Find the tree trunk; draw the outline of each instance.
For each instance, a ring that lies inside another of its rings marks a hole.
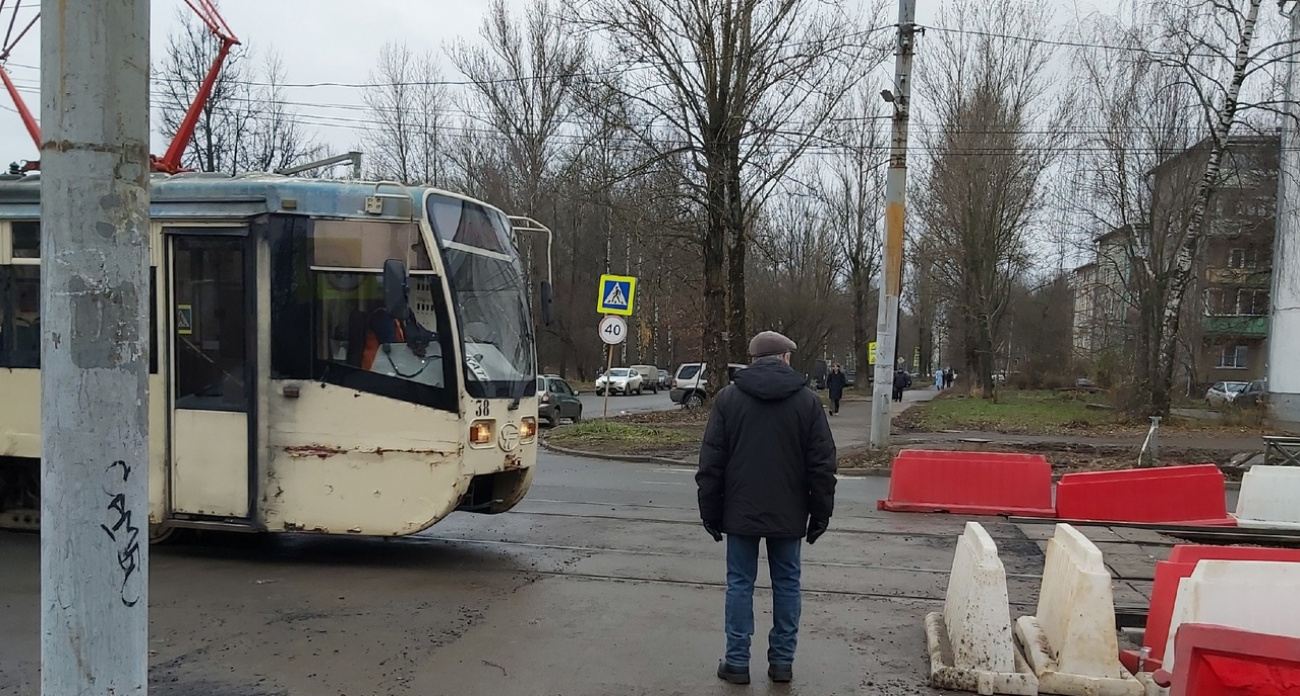
[[[707,224],[703,237],[704,319],[702,342],[707,380],[707,392],[711,398],[727,381],[728,347],[722,338],[729,325],[726,285],[726,243],[728,238],[727,211],[727,190],[726,179],[715,155],[706,172]]]
[[[1176,364],[1177,346],[1185,296],[1193,276],[1193,271],[1210,196],[1218,183],[1223,158],[1238,107],[1240,92],[1247,74],[1252,43],[1262,0],[1251,0],[1242,24],[1241,34],[1234,58],[1234,72],[1225,92],[1225,100],[1216,123],[1206,169],[1198,186],[1188,220],[1183,242],[1176,253],[1174,266],[1168,280],[1168,290],[1161,316],[1161,339],[1159,343],[1157,382],[1152,392],[1152,415],[1167,417],[1170,411],[1172,383]]]
[[[994,379],[995,361],[993,330],[991,316],[987,313],[981,313],[977,318],[977,336],[978,374],[979,383],[983,392],[982,397],[986,399],[993,399],[995,395],[996,384]]]
[[[748,362],[748,351],[749,333],[747,323],[746,276],[748,233],[742,202],[742,187],[739,170],[739,153],[737,149],[728,159],[727,198],[727,219],[730,229],[730,247],[728,253],[729,347],[730,361],[740,363]]]
[[[924,376],[933,377],[934,370],[933,366],[934,334],[929,322],[923,317],[918,317],[919,325],[918,348],[920,355],[919,371]]]
[[[855,369],[862,380],[870,373],[870,355],[868,335],[868,313],[866,287],[867,285],[861,255],[855,254],[854,258],[850,259],[853,308],[853,336],[856,361]]]

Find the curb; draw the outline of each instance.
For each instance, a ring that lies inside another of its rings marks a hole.
[[[551,452],[567,456],[634,463],[646,463],[676,466],[697,466],[697,464],[689,461],[646,455],[631,455],[599,453],[567,448],[550,444],[543,438],[539,440],[539,445],[544,449]]]
[[[592,459],[636,463],[643,463],[682,467],[694,467],[698,466],[697,462],[647,455],[628,455],[599,453],[563,447],[550,444],[544,439],[540,439],[538,444],[544,449],[553,453],[569,456]],[[866,476],[887,477],[891,474],[889,470],[876,468],[846,468],[837,470],[838,474],[853,476]]]
[[[695,462],[647,455],[629,455],[598,453],[551,445],[543,437],[538,443],[543,449],[561,455],[584,458],[632,463],[643,463],[682,467],[695,467],[699,465]],[[890,470],[875,468],[846,468],[837,470],[838,474],[849,476],[872,477],[888,477],[892,474]],[[1225,490],[1240,490],[1240,481],[1226,480]],[[1052,476],[1053,483],[1058,483],[1063,475],[1055,472]]]

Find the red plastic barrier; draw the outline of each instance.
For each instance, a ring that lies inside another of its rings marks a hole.
[[[903,450],[893,462],[888,499],[878,501],[878,509],[896,512],[942,512],[971,515],[1014,515],[1044,517],[1054,516],[1051,500],[1052,485],[1050,464],[1041,455],[956,451]]]
[[[1168,559],[1157,563],[1143,643],[1150,651],[1144,671],[1153,671],[1161,666],[1180,580],[1190,576],[1199,560],[1245,560],[1291,562],[1300,562],[1300,549],[1288,549],[1241,546],[1179,545],[1174,547]],[[1130,671],[1137,673],[1138,651],[1124,651],[1120,659]]]
[[[1235,520],[1228,515],[1226,508],[1224,477],[1216,465],[1208,464],[1159,468],[1065,474],[1056,487],[1056,514],[1061,520],[1075,520],[1229,526],[1235,525]]]
[[[1300,692],[1300,639],[1252,632],[1227,627],[1202,624],[1186,624],[1180,627],[1175,641],[1177,654],[1173,673],[1157,672],[1155,678],[1157,683],[1170,685],[1170,696],[1291,696]]]

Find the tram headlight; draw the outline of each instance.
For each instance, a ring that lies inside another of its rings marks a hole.
[[[470,431],[470,440],[472,444],[479,445],[486,445],[492,442],[492,426],[491,421],[475,421],[471,426]]]
[[[526,417],[521,420],[520,431],[520,441],[524,443],[531,442],[537,434],[537,422],[535,418],[530,417]]]

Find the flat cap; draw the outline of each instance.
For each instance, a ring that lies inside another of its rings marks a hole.
[[[763,331],[754,336],[751,340],[749,346],[749,353],[752,358],[781,355],[795,350],[797,346],[791,339],[777,332],[771,331]]]

